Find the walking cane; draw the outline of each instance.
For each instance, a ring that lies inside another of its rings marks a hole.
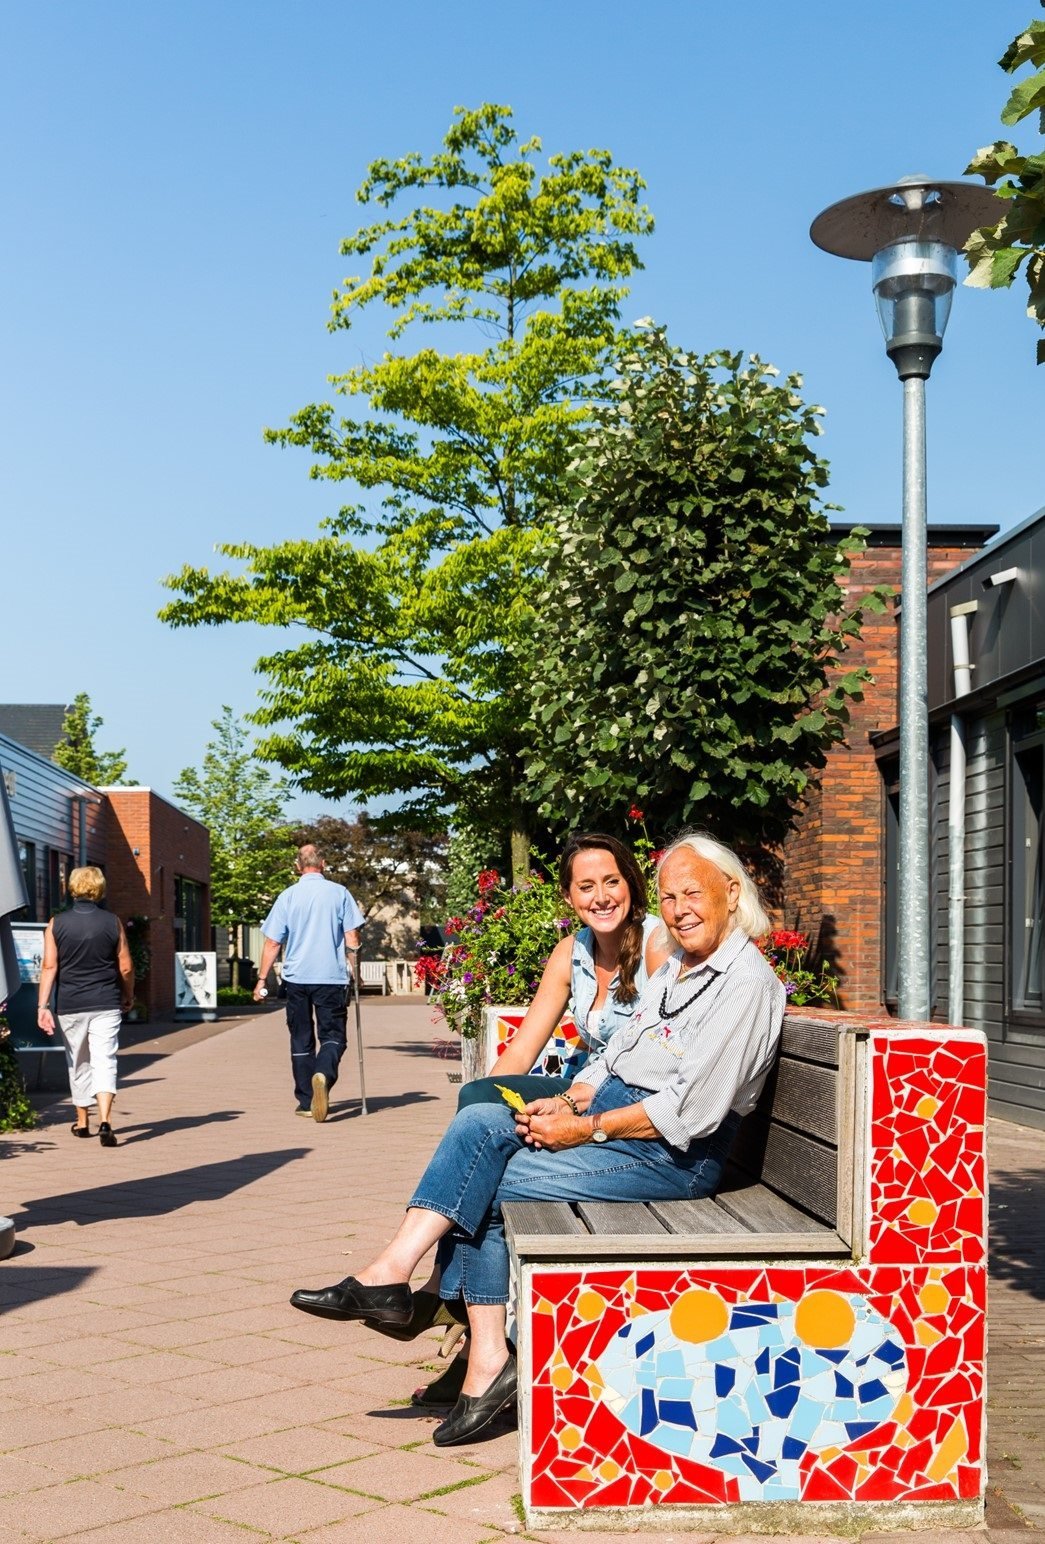
[[[363,1047],[361,1024],[359,984],[358,950],[350,950],[355,1004],[355,1013],[361,1098],[361,1112],[364,1116],[368,1114],[365,1086]]]

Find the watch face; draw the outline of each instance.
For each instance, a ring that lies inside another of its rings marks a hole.
[[[608,1137],[606,1132],[600,1128],[598,1128],[592,1132],[592,1140],[597,1143],[603,1143],[607,1141]]]

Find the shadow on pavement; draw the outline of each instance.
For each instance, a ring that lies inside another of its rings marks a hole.
[[[97,1272],[96,1266],[63,1267],[41,1267],[33,1266],[19,1267],[9,1273],[6,1264],[0,1267],[0,1313],[16,1309],[25,1305],[60,1296],[77,1289]]]
[[[308,1148],[297,1148],[251,1155],[130,1181],[117,1179],[113,1184],[65,1193],[26,1203],[15,1219],[18,1228],[47,1226],[70,1222],[85,1225],[102,1220],[166,1215],[196,1201],[222,1199],[309,1153]]]
[[[371,1047],[374,1051],[386,1051],[408,1056],[460,1062],[461,1058],[461,1047],[459,1042],[447,1040],[416,1041]]]
[[[401,1108],[422,1103],[437,1101],[439,1096],[421,1091],[409,1091],[397,1095],[385,1096],[367,1096],[368,1113],[377,1113],[384,1110]],[[350,1100],[331,1106],[326,1124],[361,1116],[361,1102],[359,1096],[355,1096]]]
[[[1029,1170],[1017,1171],[992,1176],[990,1186],[990,1272],[992,1279],[1003,1282],[1040,1300],[1045,1300],[1045,1173]]]
[[[193,1129],[216,1122],[226,1122],[234,1120],[246,1113],[241,1110],[214,1111],[206,1115],[173,1117],[152,1122],[130,1123],[126,1125],[118,1122],[118,1113],[113,1117],[121,1146],[171,1134],[177,1130]]]

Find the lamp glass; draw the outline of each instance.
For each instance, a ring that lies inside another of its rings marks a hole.
[[[904,240],[882,248],[872,259],[872,282],[879,316],[887,345],[902,341],[905,336],[934,335],[941,340],[948,320],[953,293],[957,280],[957,252],[953,247],[939,242]]]

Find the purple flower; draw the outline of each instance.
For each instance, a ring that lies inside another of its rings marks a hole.
[[[463,982],[466,984],[471,984],[474,979],[473,972],[465,972],[462,977]]]
[[[568,930],[571,924],[569,917],[565,917],[561,918],[556,918],[555,925],[559,930],[564,931]]]
[[[508,964],[506,968],[507,975],[514,975],[516,970],[515,964]]]
[[[785,983],[785,991],[787,997],[791,997],[797,989],[797,983],[788,979]]]

